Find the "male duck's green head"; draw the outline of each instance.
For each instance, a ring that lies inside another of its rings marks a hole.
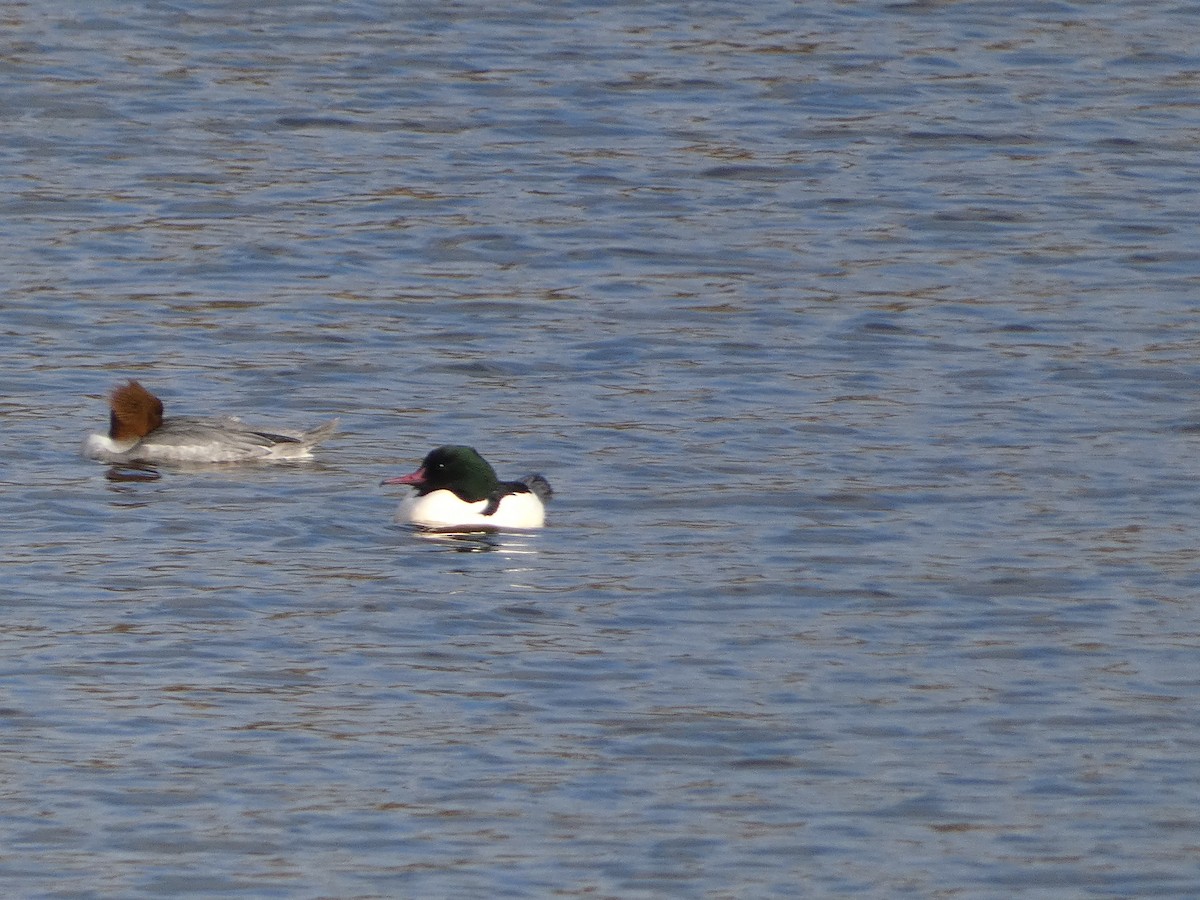
[[[407,484],[417,488],[418,496],[422,496],[437,490],[449,490],[466,502],[477,502],[494,494],[500,486],[499,480],[492,466],[473,448],[459,445],[447,445],[438,448],[427,454],[418,470],[408,475],[386,480],[387,484]]]

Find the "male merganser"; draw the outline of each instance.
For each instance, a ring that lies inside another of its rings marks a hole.
[[[553,495],[549,483],[540,475],[531,475],[516,481],[500,481],[491,465],[474,449],[466,446],[444,446],[431,451],[424,459],[420,468],[411,474],[385,479],[382,485],[401,484],[416,487],[416,493],[402,501],[396,515],[397,521],[436,531],[494,531],[504,529],[529,529],[544,526],[545,502]]]
[[[252,429],[234,417],[210,418],[183,416],[164,419],[162,402],[138,382],[133,380],[115,388],[110,395],[110,427],[107,434],[91,434],[82,448],[86,457],[112,463],[134,462],[157,463],[214,463],[311,458],[311,448],[334,433],[338,423],[336,419],[310,431],[282,433]]]

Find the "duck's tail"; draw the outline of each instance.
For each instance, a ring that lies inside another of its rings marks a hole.
[[[550,499],[553,495],[553,491],[549,483],[546,478],[539,474],[532,474],[520,479],[529,489],[533,493],[544,503]]]
[[[259,437],[265,441],[266,452],[265,457],[269,459],[284,460],[311,459],[311,449],[335,433],[339,424],[339,419],[334,419],[313,429],[299,433],[281,434],[258,432]]]
[[[307,449],[314,447],[336,433],[340,423],[339,419],[335,418],[311,430],[301,433],[298,437],[300,443]]]

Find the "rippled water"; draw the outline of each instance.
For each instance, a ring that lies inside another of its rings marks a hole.
[[[1193,4],[1090,3],[256,4],[105,3],[9,5],[0,20],[5,467],[0,502],[5,581],[0,684],[0,880],[8,896],[1010,896],[1181,896],[1195,891],[1200,749],[1196,543],[1200,260],[1195,240],[1200,71]],[[76,455],[85,434],[105,424],[104,391],[137,376],[175,410],[300,428],[338,414],[344,429],[310,465],[153,471],[130,481]],[[446,441],[477,445],[507,478],[542,470],[558,491],[543,533],[475,541],[424,540],[390,523],[397,496],[377,484]]]

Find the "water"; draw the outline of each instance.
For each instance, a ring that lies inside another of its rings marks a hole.
[[[1196,890],[1199,618],[1194,510],[1200,505],[1195,150],[1200,124],[1194,4],[677,4],[141,4],[9,5],[0,26],[4,417],[0,877],[6,896],[314,896],[360,897],[1181,896]],[[104,424],[103,392],[137,376],[178,413],[227,414],[289,428],[340,415],[344,430],[310,465],[162,472],[130,481],[76,455],[84,435]],[[507,478],[542,470],[558,491],[544,532],[479,541],[422,540],[389,522],[397,497],[377,484],[446,441],[477,445]]]

